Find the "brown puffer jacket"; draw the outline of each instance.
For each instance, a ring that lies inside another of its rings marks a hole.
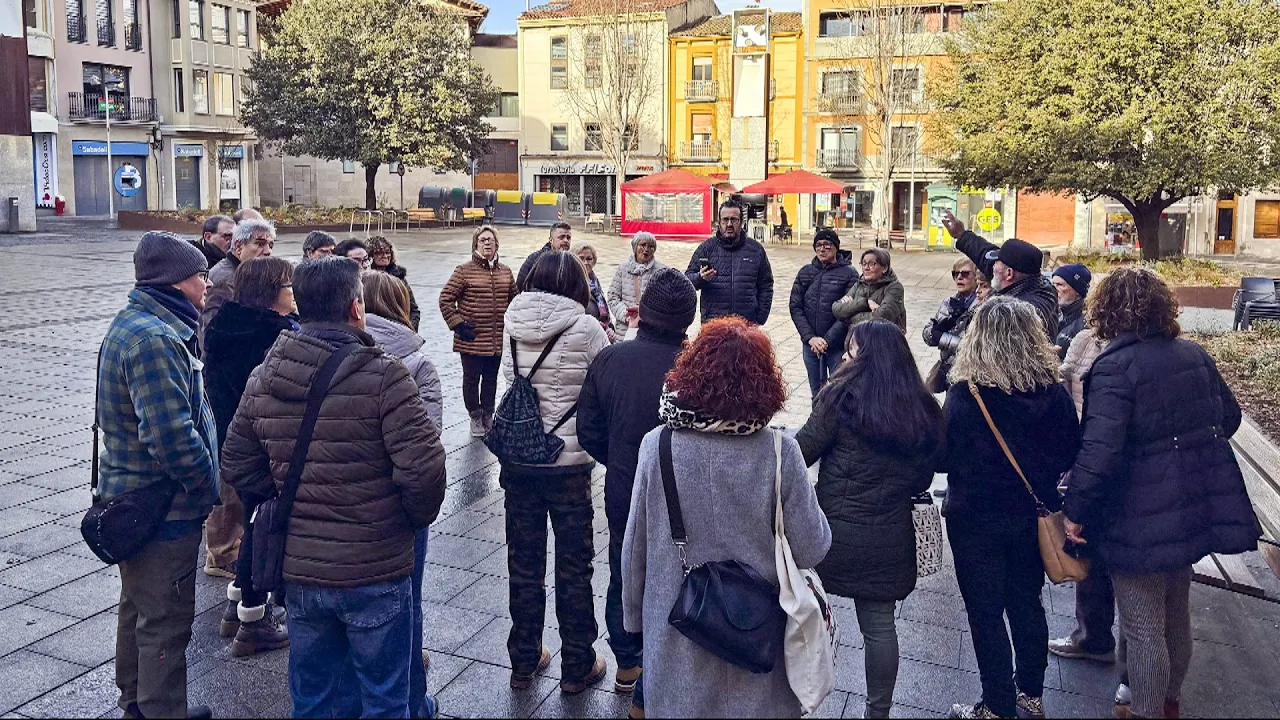
[[[503,348],[503,331],[504,313],[517,292],[511,269],[500,262],[489,263],[473,253],[470,261],[458,266],[440,293],[439,304],[442,315],[451,331],[465,321],[475,330],[475,339],[467,342],[455,333],[453,344],[453,351],[470,355],[489,356],[501,355]]]
[[[353,342],[365,345],[343,361],[321,406],[291,518],[283,571],[286,581],[329,587],[354,587],[409,576],[414,564],[414,531],[428,526],[437,516],[446,492],[445,454],[439,436],[409,372],[401,362],[375,346],[370,336],[347,325],[317,323],[305,325],[301,332],[284,331],[249,380],[221,454],[221,479],[242,493],[267,498],[282,489],[312,381],[335,347]]]

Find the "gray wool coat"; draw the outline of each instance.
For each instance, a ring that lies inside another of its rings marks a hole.
[[[760,676],[726,663],[685,638],[667,622],[684,578],[679,557],[673,545],[660,468],[658,428],[648,433],[641,444],[622,559],[624,624],[629,632],[644,632],[645,716],[657,718],[708,717],[801,717],[801,708],[788,683],[782,652],[772,673]],[[770,430],[746,436],[730,436],[681,430],[672,437],[673,466],[689,541],[686,550],[690,565],[731,558],[748,564],[773,583],[777,583],[773,529],[775,460],[774,443]],[[785,529],[796,563],[810,569],[822,560],[831,545],[831,532],[808,478],[800,448],[791,437],[783,437],[782,487]]]

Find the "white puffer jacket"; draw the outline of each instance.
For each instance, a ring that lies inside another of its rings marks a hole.
[[[576,403],[589,366],[594,359],[610,343],[599,322],[587,314],[583,306],[566,297],[537,291],[522,292],[512,301],[505,314],[502,365],[504,376],[509,383],[514,379],[510,338],[515,337],[521,376],[527,376],[549,340],[558,333],[563,332],[541,367],[530,380],[538,395],[540,410],[545,430],[549,431]],[[594,462],[577,441],[577,419],[575,414],[555,432],[565,443],[565,447],[553,467],[591,466]]]
[[[369,313],[366,317],[366,330],[379,347],[400,360],[410,372],[428,409],[428,413],[439,431],[443,431],[441,383],[434,365],[421,349],[426,341],[410,328],[388,319]]]

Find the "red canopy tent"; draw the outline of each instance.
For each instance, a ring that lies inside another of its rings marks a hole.
[[[620,231],[623,235],[632,235],[637,232],[647,231],[659,236],[673,237],[700,237],[710,234],[712,214],[712,180],[681,169],[672,169],[623,183],[620,188],[622,195],[622,215]]]
[[[840,194],[844,188],[840,183],[829,179],[803,170],[795,170],[779,175],[774,175],[763,181],[748,186],[742,189],[741,193],[748,194],[778,195],[793,194]]]

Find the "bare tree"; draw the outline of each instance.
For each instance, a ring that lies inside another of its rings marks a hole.
[[[562,72],[565,107],[584,132],[586,149],[599,151],[614,167],[618,187],[625,181],[627,165],[640,146],[640,139],[655,109],[661,107],[663,87],[661,64],[666,32],[665,17],[650,0],[588,0],[587,10],[565,39],[566,69]],[[616,194],[614,213],[621,213],[621,191]],[[558,69],[552,67],[552,87],[556,87]]]
[[[941,23],[942,17],[929,17],[939,8],[896,4],[886,0],[846,0],[840,12],[847,14],[848,32],[837,38],[833,48],[837,61],[826,65],[820,91],[823,108],[835,116],[838,124],[848,129],[863,128],[859,148],[863,173],[876,183],[877,199],[873,207],[872,222],[879,244],[887,242],[890,225],[889,211],[895,174],[919,161],[917,156],[921,143],[921,120],[927,111],[923,96],[925,57],[942,53],[942,44],[936,34],[941,27],[929,28],[930,22]],[[879,154],[865,153],[868,145],[879,146]],[[838,78],[826,78],[836,72]]]

